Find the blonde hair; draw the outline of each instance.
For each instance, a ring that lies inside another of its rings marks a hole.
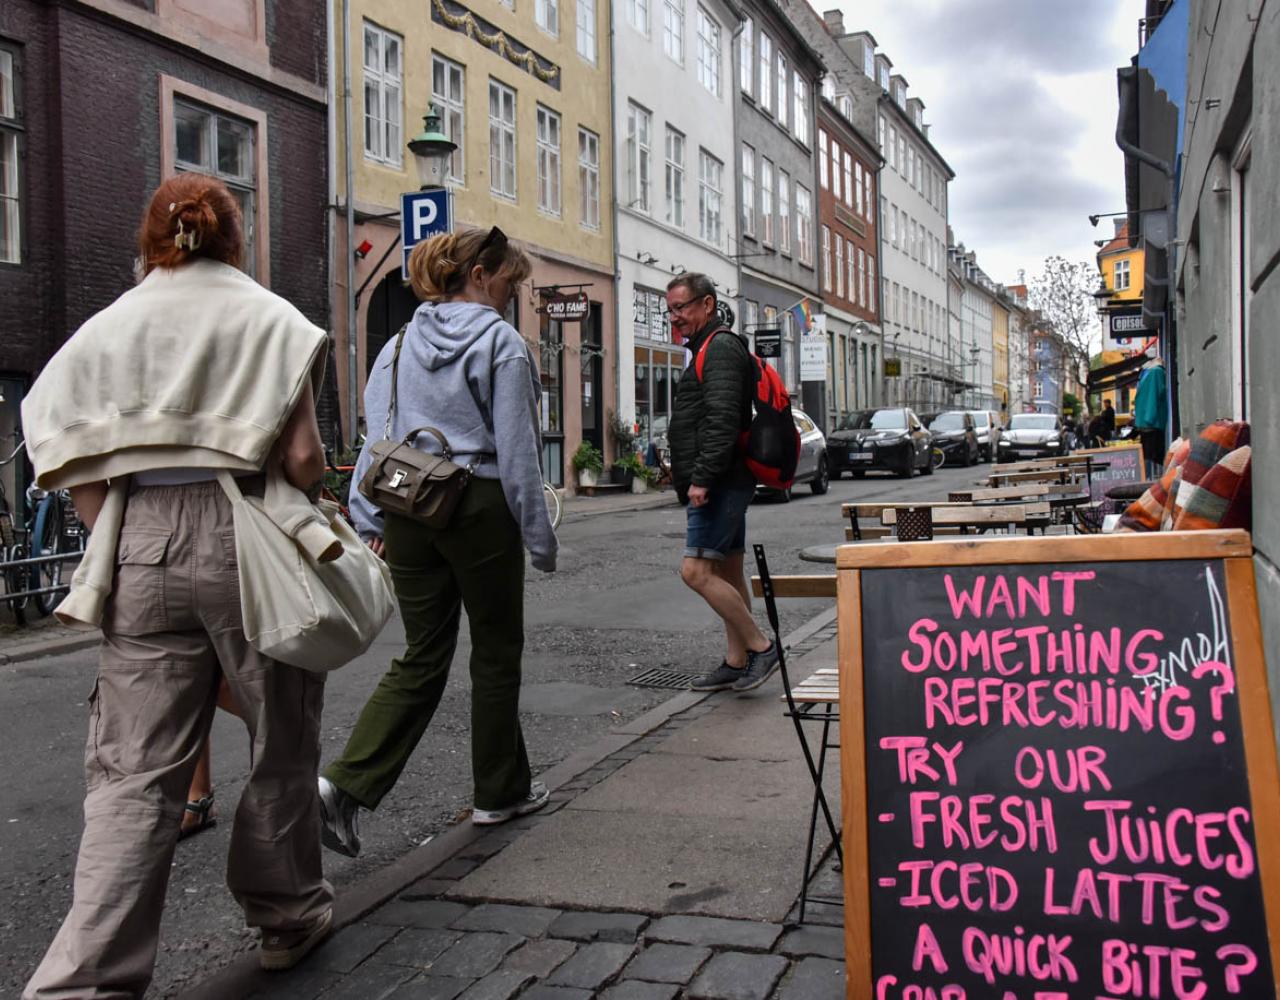
[[[491,230],[469,229],[463,232],[437,234],[416,245],[410,254],[408,264],[409,279],[414,292],[421,300],[438,301],[459,293],[465,288],[469,271],[478,264],[489,275],[503,274],[515,285],[527,278],[532,270],[531,261],[523,249],[495,228]]]

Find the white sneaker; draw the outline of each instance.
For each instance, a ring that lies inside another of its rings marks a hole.
[[[320,807],[322,843],[331,850],[352,858],[359,856],[361,845],[358,824],[359,803],[352,797],[321,775],[318,779],[318,792]]]
[[[527,796],[515,805],[494,810],[473,809],[472,820],[473,825],[494,825],[503,823],[515,818],[535,812],[544,807],[549,800],[549,790],[542,781],[533,781]]]

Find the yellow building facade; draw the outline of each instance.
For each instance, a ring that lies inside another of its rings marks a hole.
[[[429,104],[441,115],[441,130],[460,146],[450,162],[449,180],[455,228],[497,226],[527,248],[534,263],[532,278],[519,290],[508,317],[536,350],[543,384],[542,419],[545,474],[557,486],[566,483],[570,455],[583,439],[604,447],[607,413],[616,406],[616,303],[614,275],[612,131],[609,54],[610,7],[606,0],[485,0],[333,0],[332,133],[334,314],[340,360],[338,377],[345,428],[374,356],[410,316],[418,303],[401,279],[400,197],[419,187],[417,167],[406,143],[422,130]],[[583,291],[589,299],[588,315],[580,322],[551,322],[538,309],[548,295]],[[355,222],[349,226],[346,210],[348,188]],[[348,140],[347,115],[357,124]],[[347,281],[347,256],[354,262]]]
[[[1009,388],[1009,310],[997,300],[992,305],[993,335],[993,358],[992,387],[993,395],[1002,413],[1008,414],[1010,397]]]

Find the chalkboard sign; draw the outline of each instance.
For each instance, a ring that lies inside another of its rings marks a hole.
[[[1134,444],[1108,448],[1088,449],[1073,451],[1073,455],[1094,455],[1098,463],[1107,463],[1105,468],[1094,466],[1090,480],[1091,499],[1097,501],[1104,498],[1107,490],[1118,483],[1125,482],[1139,482],[1145,479],[1141,445]]]
[[[1146,998],[1276,1000],[1279,960],[1267,924],[1280,931],[1280,790],[1247,533],[1219,532],[846,546],[838,551],[848,997],[883,1000],[1119,1000]]]

